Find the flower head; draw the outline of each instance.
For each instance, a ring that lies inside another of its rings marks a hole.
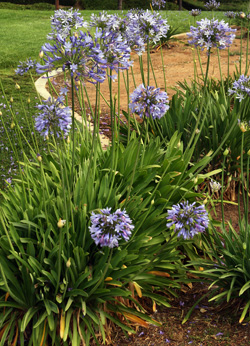
[[[239,118],[238,121],[238,125],[240,128],[241,132],[246,132],[250,130],[250,122],[240,120]]]
[[[212,193],[217,192],[221,189],[221,185],[220,183],[213,180],[211,180],[210,183],[209,182],[212,192]]]
[[[241,11],[242,12],[238,12],[236,15],[241,19],[243,19],[247,16],[246,15],[245,13]]]
[[[71,35],[72,34],[72,30],[76,30],[81,27],[85,27],[88,25],[87,24],[80,15],[79,10],[73,10],[73,8],[72,8],[68,10],[67,11],[62,9],[57,10],[51,18],[51,27],[52,31],[51,33],[47,35],[47,39],[52,40],[56,39],[59,34],[62,38],[66,38],[66,37]]]
[[[205,19],[200,20],[202,21],[197,21],[197,27],[190,26],[190,33],[186,34],[192,39],[188,43],[201,47],[202,51],[205,47],[209,52],[212,47],[216,47],[220,49],[224,49],[230,46],[235,38],[235,34],[231,34],[231,32],[235,32],[237,29],[231,29],[228,24],[224,20],[220,21],[212,19],[213,20]]]
[[[43,105],[38,105],[37,107],[40,111],[39,115],[35,118],[35,127],[38,132],[46,138],[50,133],[59,136],[62,132],[67,135],[71,127],[71,123],[72,121],[70,108],[66,107],[62,108],[63,104],[63,97],[61,96],[56,99],[49,97],[48,100],[43,101]]]
[[[191,16],[195,17],[201,14],[201,10],[199,9],[193,9],[189,12]]]
[[[210,0],[203,6],[205,6],[207,10],[211,10],[218,9],[220,5],[220,2],[218,2],[215,0]]]
[[[178,236],[183,236],[184,239],[188,239],[193,238],[195,234],[201,233],[205,231],[209,224],[208,213],[203,205],[196,206],[195,202],[191,204],[187,201],[181,203],[176,205],[173,205],[172,209],[168,211],[167,221],[168,219],[167,227],[171,227],[174,226],[176,232],[178,232]]]
[[[160,10],[160,8],[164,8],[166,3],[166,0],[152,0],[152,6],[154,7],[158,7]]]
[[[148,86],[146,87],[142,84],[138,86],[130,96],[131,104],[130,102],[129,107],[132,112],[137,114],[141,117],[145,116],[148,117],[152,116],[153,119],[160,118],[164,116],[166,112],[169,108],[168,103],[168,98],[167,93],[160,90],[160,88],[155,88],[152,86]]]
[[[230,19],[231,19],[235,18],[236,14],[235,12],[231,11],[227,11],[225,14],[225,16]]]
[[[250,96],[250,76],[241,75],[239,79],[233,82],[232,88],[228,90],[230,96],[231,95],[236,95],[236,98],[240,100],[238,101],[241,102],[245,97]]]
[[[131,231],[135,228],[134,227],[131,220],[125,210],[118,209],[113,213],[111,213],[111,208],[107,208],[99,210],[102,213],[96,214],[93,211],[90,218],[91,220],[91,225],[89,228],[90,234],[96,245],[100,245],[102,247],[107,246],[111,248],[119,246],[119,241],[122,237],[126,241],[128,241],[131,235]]]
[[[34,69],[36,65],[36,61],[29,58],[26,61],[22,62],[20,62],[19,66],[18,64],[16,71],[15,69],[16,74],[23,75],[29,71],[30,70]]]

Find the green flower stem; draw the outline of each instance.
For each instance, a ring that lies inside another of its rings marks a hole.
[[[222,171],[221,188],[221,205],[222,221],[223,229],[225,229],[225,225],[224,208],[223,196],[224,192],[224,179],[225,167],[226,155],[224,155],[223,158]]]
[[[36,93],[40,103],[42,102],[41,99],[41,97],[37,90],[35,86],[35,82],[33,76],[31,72],[31,70],[27,71],[29,72],[29,75],[31,79],[33,86],[36,91]]]
[[[246,227],[247,241],[247,245],[248,243],[248,237],[249,233],[248,228],[248,220],[249,204],[249,167],[250,159],[250,155],[247,154],[247,161],[246,178],[246,199],[245,216]]]
[[[134,87],[135,89],[136,87],[136,83],[134,73],[132,65],[131,68],[131,73],[133,81]]]
[[[249,50],[248,52],[249,46],[249,21],[248,19],[247,34],[247,41],[246,56],[246,60],[245,75],[249,74],[248,73],[248,60]]]
[[[71,173],[70,186],[70,192],[73,196],[73,181],[74,183],[73,175],[74,171],[75,151],[75,125],[74,104],[74,78],[75,77],[71,76],[71,88],[72,106],[72,140],[73,144],[72,153]]]
[[[151,58],[151,57],[149,54],[150,64],[151,68],[154,80],[156,88],[158,88],[158,85],[154,70]]]
[[[197,53],[200,67],[202,75],[203,80],[204,82],[204,74],[203,70],[202,65],[200,54],[200,51],[198,47],[197,48]]]
[[[150,52],[149,37],[147,40],[147,84],[149,87],[150,83]],[[145,84],[144,85],[145,87]]]
[[[222,87],[223,89],[224,99],[226,99],[225,92],[224,81],[222,73],[221,65],[220,56],[219,48],[217,48],[217,50],[218,62],[220,75]]]
[[[230,45],[228,48],[228,59],[227,74],[227,92],[229,89],[229,81],[230,69],[229,71],[230,63]],[[231,27],[231,18],[229,18],[229,27]],[[228,96],[228,102],[229,100],[229,94]]]
[[[244,132],[242,132],[241,145],[241,153],[240,157],[241,163],[241,181],[242,191],[242,195],[243,201],[244,211],[248,213],[248,210],[246,210],[246,202],[245,193],[244,184],[245,186],[244,180],[245,182],[244,175],[244,166],[243,162],[244,154]],[[247,192],[248,194],[248,191]]]
[[[127,144],[129,143],[130,139],[130,120],[131,122],[130,113],[130,108],[129,106],[130,102],[129,87],[129,73],[127,69],[127,101],[128,105],[127,109],[128,123],[128,131]]]
[[[161,56],[162,66],[164,81],[165,92],[167,92],[167,88],[166,75],[163,56],[162,44],[160,48]]]
[[[143,63],[142,56],[139,56],[139,63],[141,75],[143,85],[145,86],[145,81],[144,74]]]
[[[242,49],[243,35],[243,22],[241,19],[241,35],[240,50],[240,74],[241,76],[242,66]]]
[[[112,247],[110,251],[110,248],[107,249],[111,252],[110,253],[109,256],[108,261],[103,272],[103,273],[100,278],[96,284],[91,290],[88,295],[90,298],[92,294],[93,294],[103,281],[110,265],[110,264],[112,257],[113,253],[113,249]]]

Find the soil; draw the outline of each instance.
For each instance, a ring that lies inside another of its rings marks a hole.
[[[240,311],[236,311],[235,305],[225,309],[221,307],[216,307],[203,301],[201,305],[197,306],[188,321],[183,326],[181,323],[188,310],[202,294],[207,293],[207,287],[201,284],[183,285],[178,298],[171,301],[171,308],[157,307],[158,311],[153,313],[152,307],[148,307],[147,311],[153,318],[162,323],[161,327],[148,326],[149,328],[136,327],[136,334],[125,337],[119,328],[115,329],[112,339],[112,345],[119,346],[161,346],[165,345],[178,346],[243,346],[250,345],[250,329],[248,323],[239,324]],[[171,40],[163,50],[164,68],[165,66],[168,96],[172,97],[179,82],[185,80],[189,83],[194,77],[194,58],[196,61],[198,78],[203,76],[198,61],[197,53],[189,46],[185,34],[177,39]],[[155,49],[150,53],[158,86],[164,91],[164,82],[160,50]],[[236,39],[230,50],[230,74],[239,69],[240,53],[240,39]],[[100,131],[104,134],[110,136],[108,108],[103,98],[101,100]],[[233,227],[238,228],[238,207],[231,204],[225,204],[225,219],[232,221]],[[215,49],[211,55],[209,77],[220,80],[220,74],[217,53]],[[223,77],[227,76],[228,56],[227,50],[220,52],[220,61]],[[134,64],[133,69],[136,85],[142,84],[137,56],[133,55]],[[127,110],[127,96],[122,75],[121,77],[121,98],[120,108]],[[86,86],[91,104],[95,106],[95,87],[89,83]],[[57,92],[65,83],[62,76],[58,76],[52,81]],[[108,85],[105,81],[101,86],[101,91],[105,99],[109,99]],[[201,65],[205,74],[207,58],[206,52],[201,52]],[[221,221],[221,212],[219,203],[214,214],[216,220]],[[130,72],[129,89],[131,93],[135,88],[132,77]],[[117,91],[117,80],[113,85],[113,96]],[[152,73],[150,73],[150,85],[155,85]],[[246,39],[243,39],[243,55],[246,50]],[[81,110],[80,106],[76,103],[76,111],[80,114]],[[245,61],[242,61],[242,71],[245,71]],[[143,58],[146,68],[146,54]],[[69,95],[69,105],[71,104]]]

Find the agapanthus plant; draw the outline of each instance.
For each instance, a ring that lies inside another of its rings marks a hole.
[[[18,65],[16,71],[15,69],[16,74],[18,74],[22,76],[23,75],[29,71],[33,69],[35,69],[36,65],[36,61],[29,58],[26,61],[22,62],[20,60],[20,64]]]
[[[199,9],[193,9],[189,12],[191,16],[195,17],[200,15],[201,14],[201,10]]]
[[[50,133],[58,137],[62,134],[66,136],[69,132],[71,127],[72,120],[71,111],[69,107],[63,107],[64,103],[63,102],[63,97],[61,96],[56,99],[50,97],[46,100],[43,101],[43,104],[37,106],[40,112],[38,116],[36,117],[35,122],[35,128],[42,136],[47,137]]]
[[[130,101],[129,107],[133,113],[135,113],[141,117],[145,116],[149,118],[150,116],[154,119],[163,117],[169,108],[168,103],[168,97],[166,92],[160,90],[160,88],[156,88],[152,86],[148,86],[146,87],[142,84],[138,86],[130,96]]]
[[[128,215],[125,210],[118,209],[113,213],[111,213],[111,208],[100,209],[100,213],[96,214],[93,211],[90,220],[91,218],[91,225],[89,228],[90,234],[96,245],[100,245],[102,247],[106,246],[110,248],[118,247],[121,239],[128,241],[131,235],[134,228],[132,221]]]
[[[47,39],[52,40],[56,39],[59,34],[62,38],[65,38],[73,34],[72,30],[76,30],[81,27],[87,27],[87,24],[80,15],[79,10],[73,10],[73,8],[70,9],[66,11],[62,9],[57,10],[51,18],[51,26],[52,32],[47,35]]]
[[[182,202],[176,205],[173,205],[172,209],[168,211],[167,221],[168,219],[167,228],[174,227],[175,232],[177,232],[178,237],[183,236],[184,240],[193,238],[196,234],[204,232],[209,225],[209,221],[208,214],[204,206],[205,205],[197,205],[195,202],[191,204],[187,201]]]
[[[230,46],[235,38],[235,34],[231,33],[236,31],[236,29],[231,29],[228,24],[224,20],[220,21],[212,19],[213,20],[205,19],[200,20],[202,21],[197,21],[197,27],[190,26],[190,32],[186,35],[192,39],[189,42],[189,43],[200,47],[202,51],[206,48],[209,52],[213,46],[220,49],[224,49]]]
[[[241,75],[238,80],[234,81],[231,89],[228,90],[230,96],[231,95],[235,95],[236,97],[237,100],[238,98],[240,103],[245,97],[250,96],[250,76]]]
[[[152,0],[152,6],[154,7],[158,7],[160,10],[160,8],[164,8],[166,3],[166,0]]]
[[[214,10],[219,8],[220,4],[220,2],[218,2],[215,0],[211,0],[207,2],[204,6],[205,6],[207,10]]]

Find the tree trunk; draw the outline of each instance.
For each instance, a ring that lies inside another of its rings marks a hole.
[[[179,11],[182,11],[182,0],[179,0]]]
[[[122,10],[122,0],[118,0],[118,10]]]
[[[59,10],[59,0],[55,0],[55,9],[58,10]]]

